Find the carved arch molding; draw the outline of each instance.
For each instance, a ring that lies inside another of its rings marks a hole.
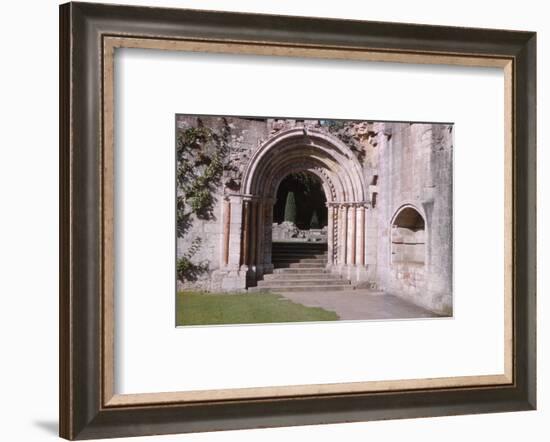
[[[252,284],[265,273],[270,273],[273,268],[271,261],[271,233],[273,214],[273,205],[279,184],[289,174],[305,171],[316,175],[320,180],[327,199],[328,213],[328,269],[341,271],[347,267],[364,267],[366,260],[366,211],[369,205],[367,189],[362,168],[353,152],[339,139],[327,133],[313,129],[295,128],[279,132],[260,145],[253,154],[244,172],[239,194],[225,195],[222,217],[223,229],[221,268],[246,275],[246,285]]]

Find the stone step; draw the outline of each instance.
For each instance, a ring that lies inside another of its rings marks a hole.
[[[325,251],[313,251],[291,250],[272,250],[272,256],[285,256],[289,255],[310,256],[326,256],[329,254]]]
[[[280,272],[271,274],[267,274],[263,275],[265,281],[277,280],[294,279],[305,279],[328,280],[342,280],[341,276],[325,272],[320,271],[316,272],[309,272],[310,269],[278,269],[281,270],[285,270],[286,272]],[[290,270],[294,272],[287,272]]]
[[[313,285],[291,286],[286,287],[273,285],[271,286],[264,286],[252,287],[247,290],[250,292],[257,292],[268,291],[276,293],[293,292],[314,292],[337,291],[343,291],[345,290],[350,291],[355,289],[349,282],[348,284],[332,285]]]
[[[325,247],[303,247],[289,246],[291,247],[286,246],[280,247],[282,246],[272,246],[272,251],[296,251],[315,252],[319,253],[326,252],[328,249]]]
[[[293,278],[291,279],[263,280],[258,281],[258,287],[276,287],[299,286],[317,286],[324,285],[328,286],[341,285],[350,285],[350,280],[334,279],[303,279]]]
[[[285,267],[281,268],[276,268],[273,270],[273,274],[309,274],[324,273],[328,273],[324,267],[299,268],[292,268]]]
[[[279,263],[274,263],[274,267],[277,268],[287,268],[306,269],[317,268],[315,269],[323,268],[325,268],[319,264],[323,264],[322,263],[316,262],[311,263],[297,262],[277,262]]]
[[[327,253],[300,253],[296,251],[297,252],[276,252],[272,253],[272,259],[289,257],[294,258],[325,258],[327,257]]]
[[[328,259],[324,258],[310,258],[294,259],[288,258],[280,259],[282,258],[278,259],[272,259],[273,264],[284,263],[316,263],[322,265],[326,264]]]
[[[311,262],[317,262],[318,262],[323,264],[327,262],[327,258],[309,257],[272,257],[272,263],[283,262],[309,262],[311,260],[316,260]]]
[[[297,244],[280,244],[272,243],[272,251],[278,251],[282,250],[287,251],[294,251],[298,250],[305,251],[314,251],[323,252],[328,250],[327,245],[319,245]]]

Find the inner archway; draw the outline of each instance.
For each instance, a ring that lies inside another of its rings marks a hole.
[[[327,204],[322,182],[317,175],[308,171],[302,171],[289,174],[279,182],[273,207],[271,263],[276,268],[285,268],[300,264],[303,260],[309,264],[318,264],[318,271],[323,272],[327,261],[327,227],[328,215]],[[307,270],[312,271],[311,267]]]

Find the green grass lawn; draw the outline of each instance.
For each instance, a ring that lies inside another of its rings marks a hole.
[[[177,325],[199,325],[267,323],[339,320],[338,315],[334,312],[315,307],[307,307],[300,304],[294,303],[279,295],[268,293],[250,293],[224,294],[186,291],[177,293],[176,312],[176,319]]]

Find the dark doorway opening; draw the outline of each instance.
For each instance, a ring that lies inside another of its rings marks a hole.
[[[321,182],[317,176],[311,173],[305,172],[302,172],[289,175],[282,180],[278,188],[276,199],[273,210],[273,222],[278,224],[285,221],[285,211],[287,218],[292,215],[292,203],[295,207],[295,214],[292,220],[298,229],[304,230],[313,229],[321,229],[327,225],[327,214],[326,199]]]

